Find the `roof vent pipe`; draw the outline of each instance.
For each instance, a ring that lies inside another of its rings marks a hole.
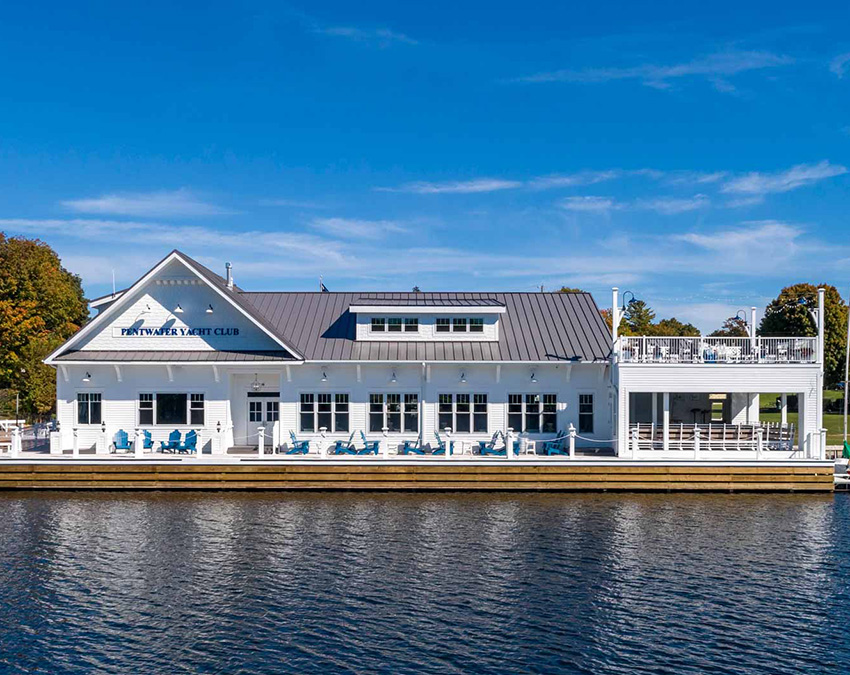
[[[233,290],[233,281],[232,266],[230,262],[226,262],[225,266],[226,268],[226,285],[228,289]]]

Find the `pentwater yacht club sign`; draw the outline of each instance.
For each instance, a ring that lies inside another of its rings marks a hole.
[[[201,328],[179,327],[143,327],[134,326],[130,327],[113,327],[113,337],[149,337],[153,338],[162,337],[237,337],[241,334],[239,327],[217,327]]]

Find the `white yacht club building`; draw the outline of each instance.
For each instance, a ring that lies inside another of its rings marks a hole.
[[[410,293],[248,292],[235,285],[229,264],[223,278],[179,251],[173,251],[130,288],[90,303],[99,312],[84,328],[45,360],[57,370],[57,414],[60,426],[50,448],[56,453],[110,453],[121,430],[135,443],[135,454],[156,454],[172,432],[198,432],[198,450],[211,455],[288,452],[306,440],[311,458],[328,456],[338,441],[360,447],[377,440],[383,459],[402,454],[406,442],[429,454],[441,441],[454,441],[454,455],[477,455],[480,441],[492,441],[491,450],[515,439],[520,453],[543,458],[547,440],[555,439],[565,458],[590,453],[615,458],[821,458],[825,449],[821,426],[821,338],[619,338],[608,330],[591,295],[584,293]],[[799,426],[762,424],[759,419],[758,392],[798,396]]]

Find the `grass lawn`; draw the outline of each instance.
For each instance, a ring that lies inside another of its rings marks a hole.
[[[827,430],[827,445],[840,445],[843,441],[843,414],[823,414],[824,425]],[[775,402],[780,394],[768,393],[761,393],[760,398],[760,405],[762,409],[760,413],[760,420],[767,422],[780,422],[781,413],[779,411],[773,412],[762,412],[768,408],[774,408]],[[842,399],[842,391],[824,390],[824,400],[833,400]],[[788,422],[797,425],[798,419],[798,412],[788,412]]]

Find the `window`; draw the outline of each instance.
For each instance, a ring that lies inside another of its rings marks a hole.
[[[279,405],[277,401],[266,401],[266,422],[273,423],[279,421]]]
[[[347,432],[349,428],[349,394],[343,394],[320,393],[321,394],[301,394],[299,411],[300,423],[300,431],[305,432],[315,432],[324,427],[330,432]]]
[[[464,318],[452,318],[452,332],[466,332],[467,330],[468,319]]]
[[[418,318],[404,318],[404,332],[410,332],[414,333],[418,332],[419,328],[418,322]]]
[[[78,425],[94,425],[101,424],[102,420],[101,407],[101,394],[97,393],[79,393],[77,396],[77,404],[78,408],[77,421]]]
[[[381,432],[385,426],[390,433],[413,432],[418,432],[418,394],[377,394],[370,394],[369,407],[369,432]]]
[[[594,424],[593,421],[593,394],[579,394],[579,433],[593,433]]]
[[[488,433],[488,400],[486,394],[440,394],[438,398],[438,420],[439,428],[451,427],[455,433]]]
[[[557,429],[557,396],[553,394],[508,394],[508,426],[518,432],[539,433],[555,433]]]
[[[449,318],[436,318],[436,333],[446,333],[450,331],[450,327],[451,323]]]
[[[469,318],[469,331],[472,333],[483,333],[484,327],[484,319],[479,317]]]
[[[382,318],[371,318],[371,332],[385,332],[386,328],[386,319]]]
[[[249,423],[262,423],[262,401],[249,401]]]
[[[138,414],[139,426],[149,425],[153,425],[154,419],[154,398],[153,394],[147,393],[143,393],[139,395]]]
[[[402,319],[397,317],[387,319],[387,326],[388,332],[402,332]]]
[[[204,398],[204,394],[190,394],[189,411],[191,425],[204,425],[205,411]]]
[[[187,404],[188,396],[184,393],[156,393],[156,425],[187,425]]]

